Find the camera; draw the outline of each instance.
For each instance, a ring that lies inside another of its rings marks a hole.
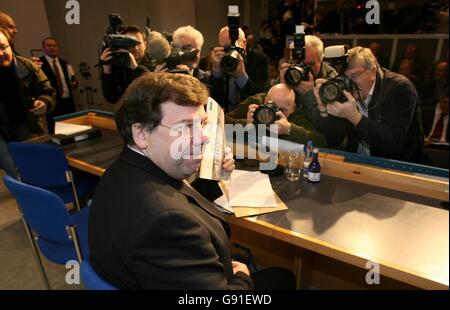
[[[169,72],[175,73],[175,71],[179,73],[187,73],[183,70],[180,70],[176,68],[178,65],[185,64],[193,63],[196,59],[199,51],[191,46],[185,46],[187,47],[180,48],[176,47],[172,47],[169,56],[165,58],[164,62],[166,63],[166,67],[168,68]]]
[[[348,66],[348,47],[344,45],[339,45],[337,46],[332,46],[325,48],[324,56],[327,61],[338,72],[338,76],[327,79],[327,81],[322,84],[319,90],[319,95],[323,103],[325,104],[337,101],[342,103],[347,101],[347,99],[343,92],[345,90],[349,92],[353,91],[353,81],[343,74]]]
[[[296,60],[296,65],[288,69],[287,70],[284,76],[286,83],[292,86],[295,86],[302,81],[309,81],[309,73],[311,72],[311,68],[303,63],[305,56],[305,39],[304,26],[296,26],[296,32],[294,35],[294,47],[292,51],[292,59]]]
[[[104,49],[109,48],[111,49],[112,58],[109,64],[120,67],[128,67],[130,63],[130,57],[128,51],[121,51],[118,49],[127,49],[131,47],[136,46],[139,42],[133,37],[119,34],[124,27],[122,20],[119,14],[111,13],[109,16],[109,26],[106,31],[104,36],[103,45]]]
[[[235,45],[239,37],[239,15],[240,17],[238,6],[229,6],[228,19],[229,36],[231,44],[224,49],[225,54],[222,59],[220,65],[223,72],[229,73],[234,72],[237,68],[239,64],[239,55],[245,58],[245,50]]]
[[[277,119],[276,113],[280,110],[273,101],[269,101],[265,104],[260,106],[254,111],[253,118],[256,124],[262,124],[269,125],[274,123]]]
[[[339,75],[339,76],[329,79],[321,85],[319,91],[319,95],[323,103],[325,104],[337,101],[342,103],[347,101],[347,98],[343,92],[345,90],[351,92],[353,88],[353,81],[344,75]]]

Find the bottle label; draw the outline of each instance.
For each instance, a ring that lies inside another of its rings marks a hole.
[[[320,180],[320,173],[318,173],[308,172],[308,180],[311,182],[319,182]]]

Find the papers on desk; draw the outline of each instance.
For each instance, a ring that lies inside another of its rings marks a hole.
[[[55,122],[55,135],[61,134],[62,135],[70,135],[75,134],[86,131],[93,128],[89,125],[79,125],[61,122]]]
[[[225,183],[221,183],[222,190],[225,194],[214,201],[218,205],[220,210],[225,213],[233,213],[238,217],[250,216],[287,209],[287,207],[273,191],[268,175],[258,172],[251,172],[239,170],[235,170],[231,175],[231,181]]]

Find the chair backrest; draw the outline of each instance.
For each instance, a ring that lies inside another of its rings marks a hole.
[[[88,260],[83,260],[81,264],[81,280],[83,281],[85,288],[89,289],[90,290],[118,290],[118,288],[117,288],[100,278],[96,273]]]
[[[63,151],[57,147],[48,144],[28,143],[10,142],[8,146],[9,151],[14,161],[19,172],[21,181],[30,184],[41,187],[50,187],[67,186],[69,182],[66,175],[69,170],[69,166],[67,160]]]
[[[22,211],[25,220],[32,230],[37,233],[39,238],[52,242],[67,244],[73,244],[69,238],[66,227],[74,224],[61,198],[49,191],[17,181],[9,176],[4,176],[3,178],[5,185],[15,198]]]

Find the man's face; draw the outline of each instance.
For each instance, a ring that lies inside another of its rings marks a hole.
[[[441,62],[437,64],[434,73],[434,75],[436,79],[442,79],[442,80],[447,78],[448,73],[447,72],[447,63],[445,62]]]
[[[0,15],[0,27],[1,27],[7,31],[9,35],[12,42],[14,42],[16,38],[18,31],[13,19],[10,17],[6,15],[2,15],[1,17]]]
[[[13,54],[11,46],[9,44],[7,39],[4,34],[0,32],[0,68],[9,68],[12,64],[13,58]]]
[[[55,40],[51,39],[46,39],[43,45],[44,53],[49,56],[49,57],[54,58],[58,57],[59,52],[59,48],[58,45]]]
[[[146,49],[146,43],[143,36],[140,32],[136,32],[138,33],[126,33],[126,35],[130,36],[136,39],[138,42],[136,46],[129,48],[129,50],[133,55],[134,56],[136,61],[138,62],[144,57]]]
[[[363,99],[366,98],[370,91],[376,78],[376,71],[367,69],[363,65],[358,64],[354,68],[345,70],[345,75],[351,79],[354,83],[357,88],[359,88],[360,93]]]
[[[177,43],[181,48],[184,48],[190,46],[197,50],[198,50],[198,52],[194,62],[190,63],[187,63],[188,66],[193,69],[197,67],[200,61],[201,54],[201,50],[202,46],[197,43],[194,39],[186,37],[182,37]]]
[[[411,76],[412,72],[410,63],[409,59],[406,59],[402,61],[399,66],[399,73],[409,78]]]
[[[147,156],[164,171],[173,178],[181,180],[187,178],[199,169],[202,156],[203,145],[208,144],[208,137],[200,125],[206,123],[207,117],[203,106],[181,106],[171,102],[166,102],[161,107],[163,116],[160,125],[152,130],[148,135],[149,147],[147,152]]]
[[[305,48],[305,58],[303,62],[307,65],[311,67],[313,74],[315,77],[319,74],[321,66],[321,62],[319,58],[315,49],[311,48]]]

